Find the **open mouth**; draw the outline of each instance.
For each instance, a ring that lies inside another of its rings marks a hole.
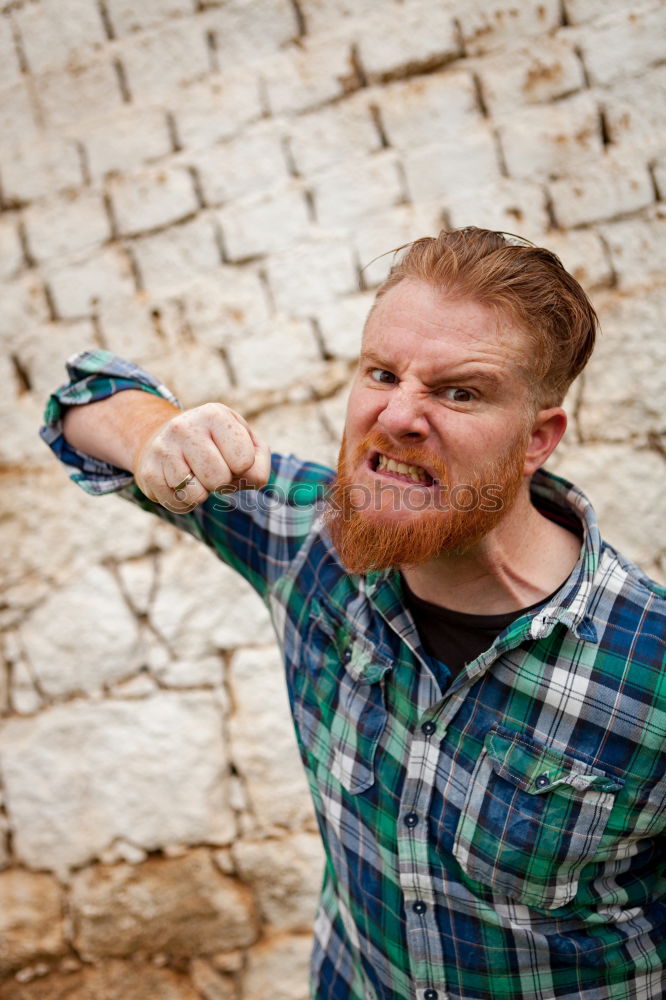
[[[372,457],[370,463],[372,470],[402,481],[423,486],[434,486],[437,482],[430,473],[421,466],[403,463],[380,452],[376,452]]]

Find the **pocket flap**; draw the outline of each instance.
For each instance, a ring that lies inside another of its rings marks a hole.
[[[599,769],[550,747],[540,744],[523,734],[512,731],[496,725],[485,736],[485,748],[497,774],[522,790],[531,794],[539,795],[558,789],[572,788],[577,791],[595,790],[601,792],[617,792],[624,786],[623,779],[608,775]]]

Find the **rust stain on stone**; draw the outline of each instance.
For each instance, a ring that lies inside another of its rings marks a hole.
[[[525,90],[530,91],[539,84],[545,82],[551,82],[561,77],[563,70],[561,63],[557,63],[545,64],[537,61],[528,71],[525,82]]]

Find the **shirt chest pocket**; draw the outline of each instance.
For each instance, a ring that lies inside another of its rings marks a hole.
[[[518,901],[537,908],[552,909],[565,905],[575,897],[582,868],[593,859],[622,781],[569,756],[537,743],[527,736],[497,726],[487,733],[482,752],[471,777],[456,831],[453,852],[464,871],[472,878]]]
[[[330,773],[350,794],[358,794],[374,784],[374,764],[378,743],[386,724],[386,713],[382,679],[391,664],[380,658],[366,638],[352,635],[348,626],[329,617],[317,604],[304,637],[299,663],[293,678],[293,711],[299,737],[304,747],[322,769],[321,774]]]

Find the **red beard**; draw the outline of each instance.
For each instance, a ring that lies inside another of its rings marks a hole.
[[[341,444],[337,478],[329,494],[326,521],[334,545],[344,565],[350,572],[365,573],[394,567],[419,565],[444,553],[463,553],[495,527],[513,504],[522,484],[526,442],[524,436],[514,443],[500,460],[490,463],[467,477],[453,481],[445,464],[422,447],[397,448],[382,433],[371,433],[362,441],[349,462],[344,436]],[[425,466],[435,474],[437,480],[430,488],[398,481],[393,487],[387,480],[377,481],[371,487],[357,483],[352,475],[373,451],[386,453],[407,465]]]

